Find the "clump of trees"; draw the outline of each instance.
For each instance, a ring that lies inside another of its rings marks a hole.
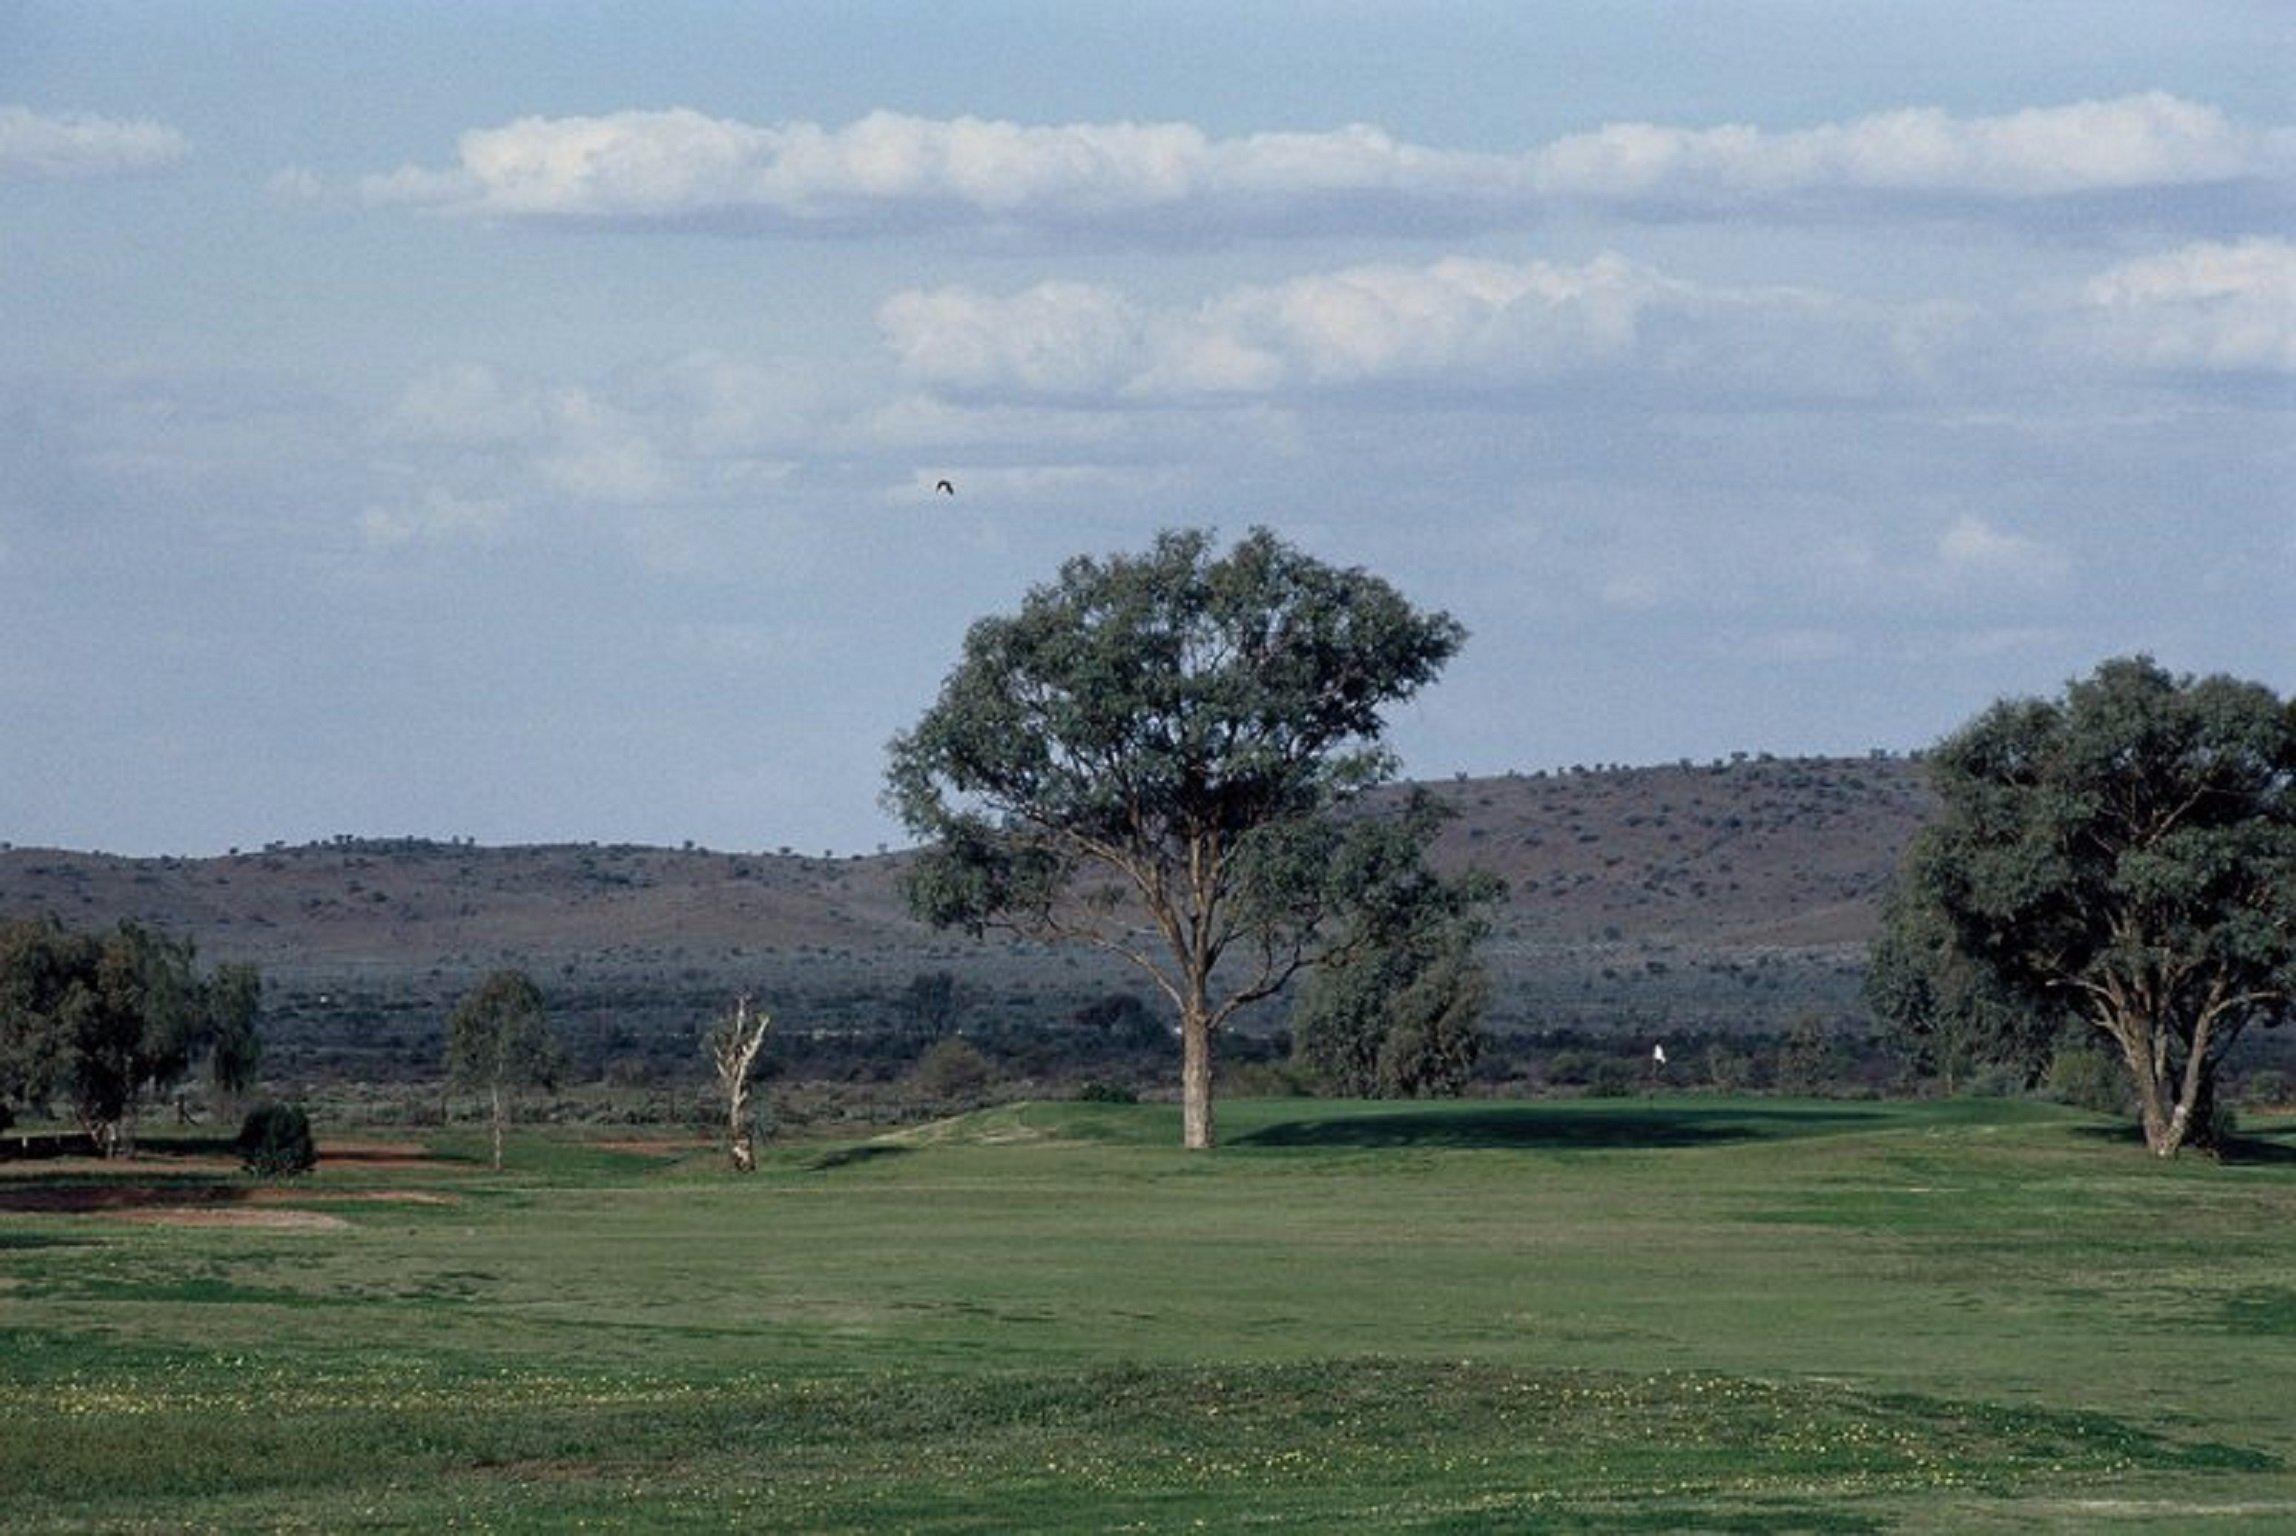
[[[2148,1146],[2161,1157],[2216,1140],[2215,1091],[2220,1066],[2245,1029],[2283,1023],[2296,1008],[2296,708],[2259,683],[2172,675],[2144,656],[2108,661],[2057,699],[2004,700],[1933,750],[1928,761],[1944,814],[1910,846],[1874,971],[1870,1001],[1892,1027],[1943,1063],[2007,1060],[2038,1076],[2061,1026],[2094,1033],[2124,1065]]]
[[[447,1033],[447,1064],[451,1081],[462,1087],[485,1090],[489,1097],[493,1168],[500,1171],[511,1098],[522,1089],[552,1087],[563,1069],[564,1055],[548,1024],[541,992],[529,976],[518,969],[494,971],[467,994],[450,1017]]]
[[[202,975],[193,944],[125,920],[107,933],[74,933],[52,918],[0,922],[0,1116],[12,1105],[45,1105],[60,1094],[103,1157],[131,1154],[137,1115],[146,1098],[177,1085],[203,1062],[218,1093],[238,1095],[253,1085],[260,1062],[260,976],[252,965],[226,964]]]
[[[1489,978],[1475,951],[1488,926],[1483,910],[1504,896],[1504,883],[1482,872],[1446,881],[1423,869],[1395,881],[1350,916],[1350,941],[1312,973],[1291,1013],[1295,1063],[1331,1093],[1353,1097],[1454,1097],[1463,1091],[1483,1050],[1481,1017],[1489,996]],[[1427,830],[1447,813],[1425,795],[1415,795],[1405,815]]]
[[[1465,630],[1445,613],[1420,613],[1379,577],[1318,562],[1259,528],[1222,554],[1209,530],[1164,532],[1143,555],[1072,559],[1013,614],[976,622],[933,707],[892,745],[887,803],[926,845],[910,871],[909,899],[922,918],[977,933],[987,927],[1102,947],[1135,963],[1178,1012],[1184,1146],[1212,1146],[1213,1040],[1239,1009],[1279,992],[1296,972],[1365,942],[1345,916],[1419,867],[1425,828],[1405,817],[1336,814],[1393,773],[1381,712],[1429,683],[1461,645]]]

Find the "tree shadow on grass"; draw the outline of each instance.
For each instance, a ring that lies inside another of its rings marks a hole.
[[[881,1144],[863,1144],[825,1152],[803,1164],[806,1171],[826,1172],[841,1168],[865,1164],[879,1159],[905,1154],[914,1149],[902,1146]]]
[[[1386,1148],[1590,1150],[1661,1149],[1787,1138],[1818,1133],[1866,1122],[1872,1117],[1855,1110],[1800,1107],[1606,1105],[1602,1107],[1510,1104],[1476,1108],[1343,1115],[1283,1122],[1235,1138],[1230,1145],[1275,1148]]]
[[[2231,1135],[2215,1150],[2214,1160],[2228,1165],[2247,1166],[2296,1166],[2296,1144],[2291,1144],[2286,1132],[2272,1135]],[[2072,1127],[2072,1134],[2089,1139],[2114,1143],[2141,1152],[2146,1150],[2142,1126],[2133,1122]],[[2205,1159],[2211,1155],[2198,1149],[2189,1149],[2189,1155]]]

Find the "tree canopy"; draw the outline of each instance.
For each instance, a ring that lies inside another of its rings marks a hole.
[[[1208,530],[1167,531],[1143,554],[1069,560],[1054,581],[1031,590],[1017,613],[976,622],[934,705],[892,745],[888,803],[927,844],[911,870],[910,898],[922,917],[977,932],[988,926],[1096,945],[1136,963],[1178,1009],[1183,1048],[1184,1142],[1211,1145],[1211,1036],[1243,1006],[1272,994],[1336,943],[1329,921],[1417,867],[1426,831],[1408,818],[1334,814],[1393,773],[1381,712],[1431,681],[1465,638],[1449,615],[1420,613],[1383,579],[1319,562],[1258,528],[1222,555]]]
[[[37,1103],[63,1092],[83,1127],[106,1155],[128,1149],[136,1110],[144,1096],[179,1082],[204,1056],[217,1086],[235,1092],[251,1086],[260,1056],[260,977],[252,966],[226,965],[205,978],[198,973],[194,944],[125,920],[107,934],[74,933],[50,918],[0,923],[0,1102]]]
[[[462,999],[448,1021],[447,1062],[451,1078],[457,1083],[486,1090],[490,1098],[493,1166],[501,1168],[508,1095],[521,1088],[553,1085],[564,1061],[559,1044],[549,1029],[542,996],[536,984],[522,970],[508,969],[491,973]]]
[[[1392,883],[1380,899],[1350,914],[1351,944],[1313,972],[1291,1013],[1295,1060],[1333,1092],[1356,1097],[1453,1097],[1463,1090],[1482,1049],[1480,1018],[1489,993],[1488,976],[1475,951],[1488,926],[1482,908],[1504,895],[1504,883],[1482,871],[1451,881],[1424,870]],[[1432,820],[1441,813],[1428,797],[1415,795],[1407,814]]]
[[[2223,677],[2175,677],[2144,656],[2108,661],[2057,699],[2003,700],[1939,746],[1928,760],[1944,813],[1909,849],[1883,952],[1900,972],[1875,999],[1903,1024],[1928,1011],[2000,1049],[2071,1022],[2101,1032],[2127,1066],[2149,1147],[2163,1156],[2210,1139],[2217,1068],[2245,1028],[2282,1023],[2296,1006],[2296,709],[2260,684]]]

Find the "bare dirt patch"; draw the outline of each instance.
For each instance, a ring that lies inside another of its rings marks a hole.
[[[428,1146],[422,1143],[347,1140],[319,1142],[317,1149],[321,1166],[340,1168],[405,1168],[444,1169],[464,1166],[436,1156]]]
[[[429,1190],[383,1189],[338,1190],[321,1188],[264,1187],[252,1190],[244,1197],[248,1203],[261,1205],[310,1204],[387,1203],[439,1206],[459,1205],[463,1198],[459,1195]]]
[[[342,1217],[323,1212],[299,1210],[204,1206],[163,1206],[106,1211],[113,1219],[148,1224],[193,1227],[222,1227],[309,1231],[346,1229],[349,1225]]]

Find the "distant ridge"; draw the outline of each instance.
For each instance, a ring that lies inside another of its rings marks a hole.
[[[33,848],[0,850],[0,917],[50,912],[83,927],[131,917],[195,937],[204,956],[261,964],[286,1014],[322,995],[366,993],[382,1012],[430,1018],[471,975],[514,962],[584,1005],[634,1019],[762,979],[833,1017],[864,1017],[873,990],[889,995],[922,969],[954,969],[1010,1000],[1042,992],[1046,1003],[1136,983],[1096,957],[971,941],[925,928],[906,915],[898,884],[906,854],[843,857],[586,844],[496,847],[408,838],[342,839],[205,858],[137,858]],[[1497,1019],[1519,1026],[1772,1021],[1791,1008],[1854,1009],[1856,975],[1899,854],[1932,805],[1919,764],[1904,758],[1741,758],[1736,761],[1454,778],[1425,786],[1459,813],[1437,844],[1442,865],[1489,867],[1511,884],[1489,951],[1501,982]]]

